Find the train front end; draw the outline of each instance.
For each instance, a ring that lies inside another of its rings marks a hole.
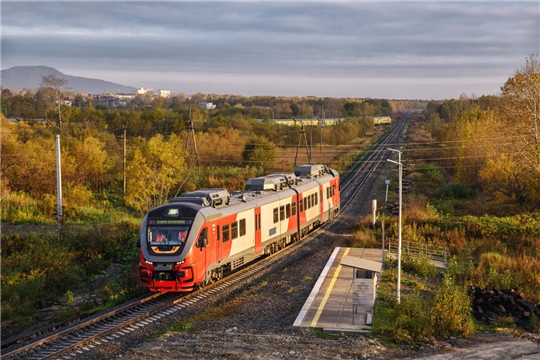
[[[198,233],[197,214],[200,206],[193,204],[166,204],[158,207],[150,211],[145,217],[141,226],[140,237],[140,254],[139,273],[140,281],[155,292],[187,292],[192,291],[195,285],[193,263],[190,250],[193,246]]]

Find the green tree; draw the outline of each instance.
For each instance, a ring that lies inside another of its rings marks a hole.
[[[128,205],[139,211],[146,211],[165,202],[176,195],[177,190],[183,179],[185,169],[184,162],[185,154],[182,144],[182,139],[173,134],[166,140],[160,133],[147,141],[139,138],[128,164],[126,173],[127,179],[127,192],[125,200]]]
[[[53,137],[45,138],[34,136],[29,140],[25,142],[18,141],[10,150],[14,153],[3,153],[2,157],[11,157],[16,159],[17,163],[6,169],[6,171],[2,174],[4,179],[8,179],[12,191],[24,191],[35,197],[39,198],[45,194],[55,194],[56,190],[56,166],[55,143]],[[4,146],[2,150],[8,150]]]
[[[88,186],[97,191],[99,184],[105,181],[107,172],[114,164],[117,159],[105,150],[105,143],[94,137],[90,136],[80,140],[74,140],[66,144],[66,152],[63,152],[62,166],[63,168],[63,179],[66,184],[70,183],[74,185],[81,185]]]
[[[209,133],[197,133],[197,145],[200,157],[203,162],[208,165],[223,166],[229,163],[233,163],[235,165],[239,165],[242,161],[242,157],[238,149],[244,147],[245,140],[241,138],[240,131],[222,126],[215,129],[210,129]]]
[[[11,117],[20,118],[27,118],[31,111],[34,106],[35,100],[22,96],[20,94],[7,99],[3,98],[2,104],[7,107],[3,108],[3,114],[5,115],[7,110],[7,116]]]
[[[530,55],[526,60],[525,65],[520,68],[515,72],[513,77],[509,78],[501,88],[503,100],[503,108],[508,119],[512,124],[512,132],[517,135],[521,135],[522,139],[525,143],[521,150],[529,163],[536,163],[536,171],[540,173],[540,141],[539,137],[540,99],[540,61],[537,55]]]
[[[159,96],[153,99],[152,107],[155,109],[163,109],[165,106],[165,100],[163,97]]]
[[[248,143],[244,146],[244,150],[242,154],[242,158],[247,162],[254,166],[259,165],[266,169],[267,169],[274,165],[276,160],[277,150],[276,145],[268,140],[264,137],[255,135],[249,139]]]

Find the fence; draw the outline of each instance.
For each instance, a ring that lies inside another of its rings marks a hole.
[[[417,242],[402,240],[402,255],[406,254],[414,256],[418,256],[421,254],[429,257],[432,261],[439,262],[446,268],[448,256],[448,249],[445,247],[433,245]],[[389,254],[397,256],[399,243],[397,239],[387,238],[388,246],[388,250]]]

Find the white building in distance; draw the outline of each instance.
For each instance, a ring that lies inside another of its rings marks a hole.
[[[200,108],[208,110],[212,110],[216,108],[216,105],[212,104],[214,103],[206,102],[199,102],[198,105]]]
[[[140,95],[144,95],[148,93],[149,91],[151,94],[152,90],[153,89],[147,88],[149,89],[144,89],[141,85],[141,88],[136,91],[138,92],[135,92],[139,95],[140,93]]]

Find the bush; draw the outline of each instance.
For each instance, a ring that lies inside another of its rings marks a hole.
[[[425,181],[438,183],[444,180],[444,175],[440,169],[436,166],[432,164],[421,164],[417,166],[416,166],[414,170],[419,173],[423,175]]]
[[[443,280],[434,296],[433,307],[433,328],[437,329],[438,335],[443,337],[452,336],[470,336],[473,330],[473,323],[470,312],[470,308],[471,300],[468,295],[466,287],[455,282],[451,274],[447,272],[444,276]]]
[[[430,310],[431,298],[423,292],[415,291],[403,291],[400,297],[402,302],[397,303],[395,283],[396,284],[397,273],[396,260],[386,262],[382,277],[377,299],[374,316],[373,331],[384,336],[392,337],[394,341],[402,343],[414,344],[418,338],[431,337],[433,332],[432,325],[432,314]]]
[[[49,301],[54,300],[63,295],[67,290],[75,288],[81,283],[82,273],[75,260],[71,255],[69,248],[58,242],[56,236],[32,233],[24,236],[16,234],[3,234],[2,245],[2,319],[12,319],[17,322],[24,323],[24,318],[32,315],[39,309],[48,305]]]
[[[451,183],[443,186],[436,191],[435,197],[442,199],[469,199],[474,197],[477,195],[477,191],[471,188],[464,184],[460,183]]]
[[[32,224],[43,222],[47,223],[52,220],[44,216],[39,206],[39,202],[28,194],[23,192],[4,192],[2,195],[2,220],[17,224],[19,223]]]
[[[84,186],[79,184],[73,185],[68,184],[65,188],[64,193],[65,206],[67,207],[74,208],[88,205],[91,200],[93,196],[92,192]]]
[[[74,258],[82,267],[87,275],[97,274],[102,271],[111,263],[121,262],[126,252],[130,252],[136,245],[136,241],[138,234],[138,227],[126,222],[109,225],[96,225],[78,231],[65,234],[63,241],[65,245],[70,247]]]
[[[402,270],[426,278],[433,277],[437,274],[437,270],[435,266],[431,264],[430,259],[427,255],[421,254],[413,256],[406,254],[402,254]]]

